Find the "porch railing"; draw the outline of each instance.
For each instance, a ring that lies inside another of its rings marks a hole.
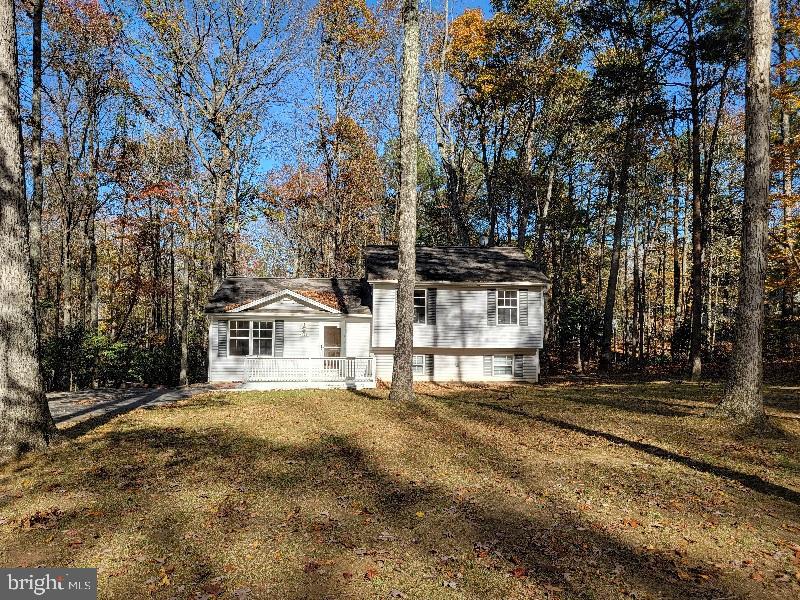
[[[320,357],[277,358],[273,357],[253,357],[247,356],[245,360],[244,382],[291,383],[314,382],[322,383],[375,384],[375,356],[363,357],[324,358]]]

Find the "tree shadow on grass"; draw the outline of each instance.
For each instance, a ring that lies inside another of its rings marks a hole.
[[[757,475],[749,474],[727,467],[710,463],[702,460],[679,454],[652,444],[628,439],[618,435],[540,414],[534,414],[512,406],[470,399],[461,396],[456,400],[443,400],[449,403],[460,403],[484,409],[473,414],[473,418],[485,419],[488,411],[521,418],[546,424],[565,430],[596,438],[600,438],[615,444],[619,444],[661,459],[672,461],[699,472],[711,474],[739,484],[754,491],[790,502],[800,507],[800,492],[793,489],[770,482]]]
[[[141,389],[111,401],[93,405],[71,414],[62,416],[56,419],[57,424],[91,412],[99,411],[98,413],[66,427],[60,431],[62,437],[68,439],[76,439],[122,415],[132,412],[140,408],[147,409],[168,409],[177,407],[176,402],[191,399],[190,407],[195,409],[212,406],[221,406],[230,404],[229,400],[212,392],[201,392],[197,395],[190,389],[162,389],[142,393]]]
[[[637,549],[602,530],[592,529],[577,516],[561,514],[557,523],[541,513],[510,505],[505,497],[466,498],[444,484],[411,481],[390,470],[352,437],[335,434],[296,444],[282,444],[221,428],[198,431],[141,427],[107,432],[83,443],[80,451],[96,460],[92,468],[58,482],[69,495],[97,494],[102,483],[110,513],[103,517],[103,532],[97,544],[116,531],[139,531],[165,555],[176,557],[175,585],[188,582],[196,589],[218,578],[229,585],[220,557],[225,548],[210,548],[200,538],[209,533],[225,532],[224,545],[238,547],[253,536],[267,544],[282,536],[301,544],[293,557],[270,572],[270,581],[249,581],[239,574],[236,584],[251,587],[255,598],[271,598],[278,589],[284,598],[339,598],[387,596],[380,577],[385,577],[388,585],[402,587],[388,569],[373,583],[354,587],[343,581],[341,571],[310,568],[296,557],[356,561],[359,547],[392,560],[403,557],[399,564],[423,564],[435,571],[434,581],[422,583],[425,573],[406,573],[402,576],[420,584],[423,598],[441,593],[446,562],[454,560],[468,567],[454,594],[487,595],[473,577],[483,569],[500,575],[512,592],[516,586],[533,586],[529,591],[545,588],[572,597],[617,597],[626,589],[670,598],[736,597],[740,591],[683,580],[669,555]],[[169,509],[171,480],[182,488],[210,494],[221,485],[232,495],[256,506],[265,495],[280,498],[280,516],[239,514],[237,522],[210,509],[205,531],[181,522],[189,509],[175,506],[175,518],[148,522]],[[142,581],[122,573],[116,587],[127,587],[132,592],[145,589]],[[68,459],[75,449],[64,447],[47,459],[55,464]],[[347,516],[352,500],[364,506],[364,516]],[[71,528],[79,513],[60,517],[59,528]],[[171,597],[175,590],[156,585],[153,598]],[[319,506],[330,515],[316,540],[321,520]],[[489,444],[481,450],[501,458]],[[418,432],[422,438],[435,435],[434,430]],[[521,582],[507,576],[516,569]],[[445,555],[452,551],[460,554],[452,560]],[[616,573],[616,581],[609,580],[608,573]]]

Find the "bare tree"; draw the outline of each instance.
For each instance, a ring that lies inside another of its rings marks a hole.
[[[413,300],[415,280],[416,248],[417,161],[419,84],[420,33],[418,0],[404,0],[402,12],[403,34],[403,58],[400,97],[401,178],[398,208],[398,278],[396,321],[396,340],[390,400],[408,401],[413,399],[412,379],[413,323]]]
[[[749,425],[761,425],[765,419],[762,388],[763,372],[764,289],[766,270],[766,252],[768,238],[770,165],[769,154],[770,112],[770,65],[773,30],[769,0],[747,0],[747,21],[749,25],[745,98],[745,194],[742,212],[742,240],[738,303],[735,330],[736,335],[729,378],[724,398],[717,408],[717,412]]]
[[[27,209],[24,187],[21,134],[15,9],[13,0],[3,0],[0,4],[0,123],[0,154],[2,161],[0,175],[0,443],[18,453],[28,449],[46,446],[55,427],[44,396],[38,353],[38,341],[33,298],[30,257],[27,230]]]
[[[168,2],[142,3],[138,9],[149,29],[133,34],[147,41],[146,50],[137,56],[137,62],[145,69],[153,89],[154,100],[165,102],[176,115],[187,109],[194,115],[188,133],[193,148],[210,181],[212,197],[210,213],[212,276],[215,287],[220,284],[226,273],[226,235],[230,214],[229,199],[233,191],[237,169],[237,140],[243,135],[255,137],[262,131],[268,108],[277,100],[277,90],[294,67],[294,59],[300,50],[297,34],[300,27],[300,8],[294,3],[277,0],[238,0],[222,3],[210,0],[174,4]]]

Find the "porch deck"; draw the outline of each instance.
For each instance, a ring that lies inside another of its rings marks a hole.
[[[375,357],[261,357],[247,356],[245,360],[242,388],[247,389],[290,389],[313,388],[344,388],[349,389],[372,388],[376,387]]]

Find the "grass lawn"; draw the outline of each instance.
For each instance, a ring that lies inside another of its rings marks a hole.
[[[166,407],[138,410],[101,425],[87,424],[68,430],[69,440],[48,452],[0,467],[0,564],[7,566],[89,566],[99,568],[100,598],[156,598],[425,598],[800,598],[800,388],[769,388],[773,430],[766,438],[742,438],[701,414],[722,391],[718,386],[650,383],[629,385],[571,384],[492,388],[421,386],[417,402],[402,407],[388,403],[386,391],[209,393]]]

